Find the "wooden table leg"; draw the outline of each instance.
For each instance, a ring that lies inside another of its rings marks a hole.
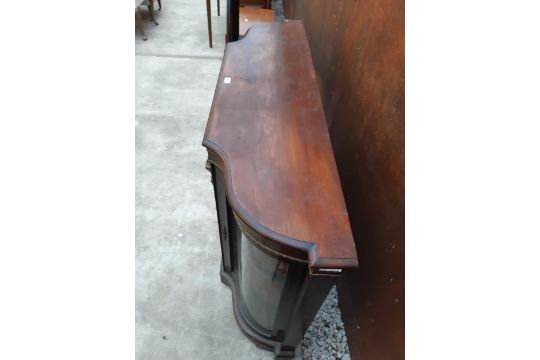
[[[142,25],[142,18],[141,13],[139,8],[136,8],[135,13],[135,21],[137,30],[139,31],[142,36],[142,37],[145,42],[147,39],[144,33]]]
[[[209,47],[212,48],[212,34],[211,15],[211,11],[210,0],[206,0],[207,19],[208,29]]]
[[[148,0],[149,6],[149,12],[151,21],[155,23],[155,25],[159,25],[155,19],[154,14],[154,0]]]

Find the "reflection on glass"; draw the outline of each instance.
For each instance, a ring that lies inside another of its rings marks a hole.
[[[258,248],[249,241],[242,232],[241,237],[241,290],[245,306],[253,319],[261,326],[267,329],[272,329],[277,312],[279,303],[284,286],[288,268],[288,264],[284,261],[269,255]]]

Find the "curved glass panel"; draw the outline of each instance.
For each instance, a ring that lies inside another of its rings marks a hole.
[[[280,259],[269,255],[261,250],[251,243],[242,232],[241,235],[241,291],[245,306],[253,319],[261,326],[267,329],[272,330],[284,286],[287,273],[289,267],[288,263]]]

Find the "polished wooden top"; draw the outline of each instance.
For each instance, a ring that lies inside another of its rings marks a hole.
[[[268,23],[274,21],[274,11],[270,9],[264,9],[244,7],[240,7],[239,12],[239,35],[244,36],[249,28],[257,24],[262,23]]]
[[[208,149],[210,161],[221,167],[225,174],[227,197],[232,209],[241,222],[262,245],[278,253],[297,258],[303,254],[313,272],[319,269],[355,267],[359,264],[331,145],[305,30],[301,21],[284,22],[254,25],[242,40],[227,44],[203,143]]]

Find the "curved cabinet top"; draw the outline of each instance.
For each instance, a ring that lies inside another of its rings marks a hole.
[[[319,89],[304,28],[301,21],[284,22],[254,25],[242,40],[227,44],[203,143],[209,153],[209,160],[222,168],[225,177],[227,198],[241,225],[265,247],[284,255],[307,260],[311,270],[358,267],[357,256],[320,97]]]

